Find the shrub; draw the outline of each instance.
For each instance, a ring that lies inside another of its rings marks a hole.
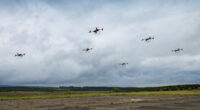
[[[114,87],[113,92],[120,92],[120,89],[119,88],[115,88]]]

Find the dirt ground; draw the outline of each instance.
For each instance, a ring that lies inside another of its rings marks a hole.
[[[92,97],[72,98],[68,98],[48,99],[40,99],[20,100],[14,100],[0,101],[0,110],[200,110],[200,95],[170,95],[159,95],[161,96],[153,95],[141,95],[137,96],[133,95],[135,96],[110,96]]]

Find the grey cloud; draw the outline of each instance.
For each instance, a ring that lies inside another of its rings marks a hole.
[[[195,3],[177,2],[173,4],[172,1],[166,2],[154,1],[155,4],[147,2],[130,1],[122,2],[101,2],[99,6],[89,7],[88,6],[96,3],[88,1],[77,4],[73,2],[62,2],[54,4],[50,1],[42,1],[30,2],[20,1],[23,3],[13,3],[13,7],[1,7],[0,15],[1,17],[0,24],[0,51],[1,55],[0,60],[0,84],[42,85],[51,85],[56,86],[60,85],[103,86],[147,86],[190,83],[198,83],[200,68],[198,67],[200,63],[199,54],[200,40],[198,36],[200,23],[198,19],[200,16],[199,6]],[[96,26],[100,27],[104,27],[104,31],[97,35],[89,34],[88,31]],[[142,42],[141,39],[150,35],[154,36],[156,39],[148,43]],[[179,47],[184,48],[183,52],[177,54],[171,53],[171,49]],[[23,52],[27,53],[25,57],[20,59],[13,56],[16,52]],[[84,53],[81,49],[91,47],[95,49],[89,53]],[[124,61],[130,64],[124,68],[119,66],[119,63]]]

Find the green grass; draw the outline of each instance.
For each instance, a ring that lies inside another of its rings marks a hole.
[[[127,95],[200,95],[200,91],[156,91],[154,92],[125,92],[109,93],[94,93],[96,92],[92,93],[88,93],[72,94],[74,93],[70,94],[64,94],[59,92],[57,93],[47,93],[45,94],[44,92],[40,94],[34,95],[36,94],[30,95],[31,94],[27,95],[23,95],[25,96],[19,95],[19,96],[15,93],[11,93],[7,95],[0,95],[0,100],[12,100],[29,99],[41,99],[58,98],[65,98],[82,97],[86,97],[103,96],[110,96]]]

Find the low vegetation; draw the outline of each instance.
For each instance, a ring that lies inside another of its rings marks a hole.
[[[67,91],[63,93],[66,95],[69,95],[73,93],[71,91]]]
[[[6,95],[2,96],[1,94],[0,99],[1,100],[11,100],[15,99],[13,100],[24,99],[40,99],[57,98],[66,98],[81,97],[85,97],[102,96],[108,96],[125,95],[200,95],[200,91],[198,90],[194,90],[192,91],[155,91],[147,92],[149,91],[141,92],[116,92],[106,93],[102,92],[96,93],[88,93],[72,94],[74,93],[70,94],[63,94],[63,92],[47,93],[45,95],[45,92],[41,92],[41,94],[34,95],[34,94],[32,95],[28,94],[30,95],[18,96],[17,96],[15,92],[11,92],[9,95],[5,96]]]
[[[71,87],[73,86],[67,87],[58,87],[60,88],[53,87],[55,88],[47,87],[0,87],[0,100],[27,99],[38,99],[57,98],[64,98],[79,97],[83,97],[102,96],[106,96],[125,95],[200,95],[200,85],[196,84],[192,84],[194,85],[177,85],[173,86],[153,87],[145,87],[141,88],[125,87]]]

